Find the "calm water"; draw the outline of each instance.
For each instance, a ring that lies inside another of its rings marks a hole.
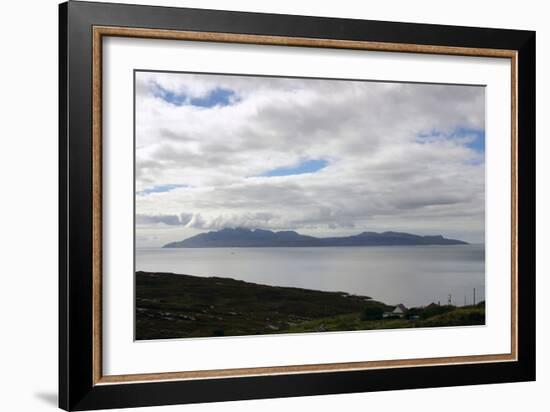
[[[403,303],[408,306],[423,305],[433,302],[446,303],[450,293],[454,305],[463,305],[465,295],[469,305],[472,301],[473,288],[476,288],[476,301],[484,300],[484,260],[485,250],[484,245],[454,245],[447,246],[340,247],[284,248],[227,248],[137,249],[136,254],[136,269],[146,271],[169,272],[199,276],[212,276],[227,277],[261,284],[297,287],[328,291],[342,291],[354,294],[370,296],[389,304]]]

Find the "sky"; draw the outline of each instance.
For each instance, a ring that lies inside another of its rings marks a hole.
[[[476,243],[484,242],[485,184],[485,88],[479,86],[418,84],[364,81],[149,72],[138,71],[135,76],[136,110],[135,138],[136,218],[136,247],[156,247],[206,231],[239,227],[294,231],[317,236],[343,236],[369,231],[404,231],[419,234],[439,234]]]

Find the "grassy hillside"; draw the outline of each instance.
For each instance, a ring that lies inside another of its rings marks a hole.
[[[251,335],[265,334],[355,330],[430,326],[440,326],[484,324],[484,306],[457,308],[453,306],[431,306],[409,311],[413,319],[381,319],[383,313],[391,311],[393,307],[364,296],[351,295],[343,292],[325,292],[305,289],[260,285],[232,279],[215,277],[207,278],[167,273],[136,272],[136,336],[137,340],[171,338]]]

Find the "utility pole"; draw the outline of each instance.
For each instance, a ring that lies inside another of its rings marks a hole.
[[[452,296],[450,293],[448,296],[448,305],[451,305],[452,301]]]
[[[466,296],[465,294],[464,296],[464,306],[466,306],[467,305]]]
[[[473,288],[473,303],[474,307],[476,303],[476,290],[477,289]]]

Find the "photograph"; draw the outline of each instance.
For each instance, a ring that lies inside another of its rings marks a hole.
[[[340,332],[406,328],[481,327],[485,326],[485,85],[394,82],[380,80],[284,77],[249,74],[177,72],[135,69],[134,74],[134,197],[135,340]]]

